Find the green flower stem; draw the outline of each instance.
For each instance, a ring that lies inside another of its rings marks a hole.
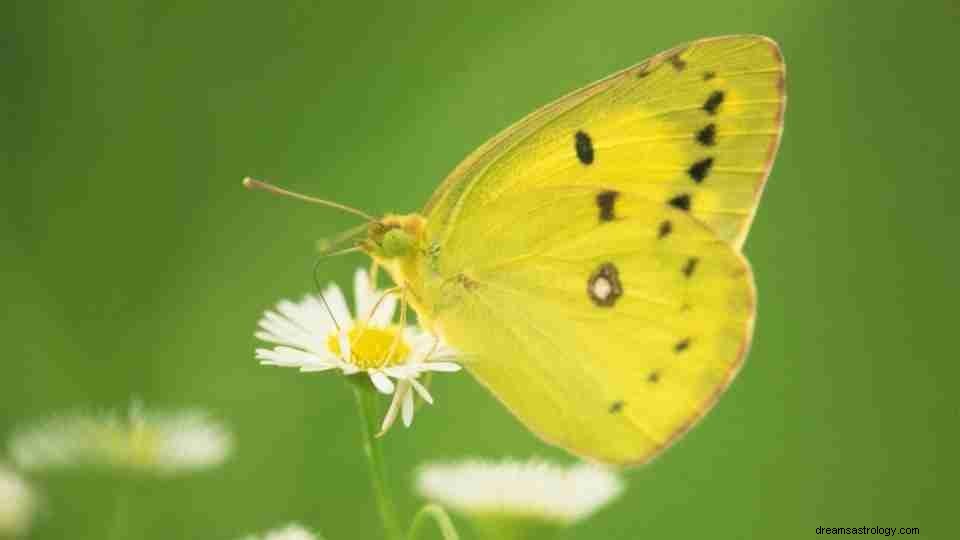
[[[476,528],[479,538],[486,540],[543,540],[555,538],[560,534],[562,528],[560,524],[537,521],[532,519],[514,518],[504,516],[488,515],[486,516],[474,516],[473,522]]]
[[[378,395],[371,382],[365,377],[359,375],[348,377],[352,383],[360,412],[362,423],[364,451],[368,461],[376,503],[381,516],[387,540],[402,540],[403,537],[393,502],[389,492],[385,463],[380,442],[376,435],[379,423]]]
[[[449,516],[441,506],[434,504],[427,504],[418,511],[414,518],[409,531],[408,540],[417,540],[419,532],[428,517],[432,517],[440,530],[443,540],[459,540],[459,535]]]
[[[122,478],[114,484],[114,502],[113,515],[110,526],[109,533],[107,537],[112,540],[125,540],[130,537],[130,510],[131,503],[130,499],[131,493],[130,485],[131,481],[126,478]]]

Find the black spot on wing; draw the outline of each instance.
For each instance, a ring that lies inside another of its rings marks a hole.
[[[704,111],[711,115],[716,115],[717,110],[724,100],[724,92],[717,90],[710,94],[710,95],[704,103],[702,107]]]
[[[588,297],[592,300],[594,304],[600,307],[612,307],[623,294],[623,288],[619,278],[619,271],[613,263],[607,262],[600,265],[591,275],[588,280],[587,288]]]
[[[695,182],[700,183],[706,178],[714,162],[714,158],[708,157],[693,164],[688,170],[688,174]]]
[[[689,348],[691,342],[691,338],[684,338],[676,343],[674,346],[674,351],[677,353],[683,352]]]
[[[681,270],[686,278],[690,278],[695,271],[699,261],[699,259],[695,257],[690,257],[687,261]]]
[[[695,134],[696,141],[704,146],[712,146],[716,144],[716,126],[712,122],[700,130]]]
[[[679,54],[669,56],[668,62],[673,66],[675,70],[679,71],[683,71],[687,66],[687,62],[680,58]]]
[[[660,372],[655,370],[655,371],[650,372],[647,378],[647,382],[654,384],[660,381]]]
[[[619,195],[619,191],[607,190],[599,193],[596,197],[596,201],[599,211],[599,220],[602,222],[607,221],[611,221],[615,219],[615,204],[616,200]]]
[[[716,73],[713,71],[705,71],[703,75],[703,79],[704,81],[708,81],[716,77]]]
[[[668,220],[664,220],[660,225],[658,231],[658,238],[662,239],[667,236],[672,232],[672,223]]]
[[[667,203],[680,210],[689,211],[691,207],[691,198],[689,194],[682,194],[671,198]]]
[[[612,402],[609,408],[609,412],[612,414],[619,413],[623,408],[625,404],[621,399],[616,401]]]
[[[582,130],[575,133],[575,151],[580,162],[585,165],[589,165],[593,163],[595,158],[594,150],[591,137]]]

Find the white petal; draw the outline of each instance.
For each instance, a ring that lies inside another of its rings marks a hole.
[[[232,435],[225,426],[215,421],[205,411],[188,409],[166,412],[147,409],[135,400],[127,414],[113,413],[90,415],[73,414],[56,416],[41,424],[18,431],[10,441],[9,451],[11,458],[19,467],[29,469],[97,465],[118,469],[135,469],[149,473],[173,474],[220,465],[232,449]],[[6,538],[3,518],[8,517],[9,493],[0,488],[0,537]]]
[[[311,334],[327,334],[333,325],[330,316],[319,301],[311,295],[307,295],[299,303],[295,303],[288,301],[282,301],[278,303],[276,307],[279,312],[307,332]]]
[[[405,392],[402,409],[402,418],[404,426],[408,427],[412,424],[414,413],[414,393],[408,390]]]
[[[318,372],[325,371],[338,368],[340,366],[330,363],[328,364],[324,364],[306,365],[300,366],[300,371],[305,373],[310,372]]]
[[[387,294],[381,292],[380,295],[386,294],[374,314],[370,318],[370,326],[383,327],[389,326],[392,321],[396,311],[397,301],[397,297],[395,293],[391,293]],[[378,295],[377,300],[380,300]]]
[[[248,535],[243,537],[243,540],[319,540],[316,536],[298,523],[293,522],[281,528],[276,528],[257,535]]]
[[[330,309],[338,324],[342,328],[346,328],[352,325],[352,317],[346,300],[340,288],[333,283],[324,290],[323,295]]]
[[[370,314],[370,310],[373,306],[376,300],[376,295],[371,283],[370,278],[366,271],[362,268],[358,268],[354,275],[354,296],[356,311],[356,319],[359,321],[365,321]]]
[[[432,334],[422,331],[415,327],[408,327],[404,329],[404,337],[411,347],[412,351],[411,355],[419,361],[435,361],[443,359],[455,359],[462,355],[455,349],[447,345],[441,340]]]
[[[352,354],[351,345],[348,333],[345,331],[341,331],[338,335],[339,346],[340,350],[340,357],[344,360],[348,362],[352,359]]]
[[[461,370],[461,366],[452,362],[426,362],[418,365],[418,367],[421,371],[452,372],[456,372]]]
[[[377,436],[382,435],[392,426],[396,419],[400,406],[400,401],[402,397],[401,392],[395,392],[392,400],[381,425],[381,429]]]
[[[369,320],[370,326],[383,327],[388,326],[392,320],[395,312],[397,300],[394,294],[386,294],[382,291],[374,288],[370,277],[364,269],[358,269],[355,274],[354,281],[356,312],[356,320],[365,323]],[[375,314],[370,312],[377,305]]]
[[[411,378],[409,382],[424,401],[432,405],[433,401],[432,397],[426,387],[416,380]]]
[[[368,374],[372,382],[377,389],[379,391],[384,394],[389,394],[393,393],[395,387],[392,381],[383,373],[379,371],[368,371]]]
[[[261,364],[288,367],[300,367],[308,365],[322,365],[328,363],[326,360],[315,355],[296,349],[281,346],[273,349],[266,349],[260,348],[255,351],[256,359],[261,360]]]
[[[609,503],[623,491],[623,483],[615,472],[593,465],[559,465],[537,460],[524,462],[504,461],[470,461],[448,464],[429,464],[419,470],[416,490],[427,499],[466,514],[513,516],[533,521],[543,521],[570,524],[588,517],[601,507]]]
[[[272,349],[258,348],[255,351],[255,359],[260,360],[265,360],[272,359],[272,355],[274,354]]]
[[[272,311],[267,311],[257,324],[264,331],[272,335],[276,339],[268,339],[267,341],[304,348],[312,348],[317,341],[316,337],[309,332],[282,316]]]
[[[401,365],[384,368],[381,370],[390,376],[399,379],[406,379],[416,377],[420,372],[418,369],[416,364],[401,364]]]
[[[254,336],[258,339],[262,341],[274,343],[279,344],[287,344],[282,339],[267,331],[260,330],[255,332]]]
[[[38,499],[33,488],[17,473],[0,464],[0,499],[3,505],[0,509],[0,534],[4,534],[4,537],[18,538],[27,531],[34,517],[38,504]]]
[[[303,308],[310,313],[310,325],[308,328],[313,334],[326,336],[336,330],[336,325],[331,314],[332,309],[328,310],[319,295],[309,295],[302,300]]]
[[[280,315],[269,310],[263,316],[259,323],[260,328],[264,330],[264,334],[258,333],[257,337],[261,339],[282,345],[288,345],[317,352],[322,352],[326,350],[323,338],[307,331]]]
[[[464,362],[464,358],[467,357],[461,353],[456,354],[444,355],[432,355],[430,361],[424,363],[430,364],[434,364],[444,362],[448,362],[463,366]]]
[[[441,340],[438,347],[434,352],[433,356],[434,358],[449,357],[453,357],[464,356],[461,352],[454,348],[446,344]]]
[[[419,359],[424,357],[433,349],[436,342],[436,338],[430,334],[421,331],[417,328],[413,326],[407,326],[403,331],[403,336],[405,340],[410,346],[412,351],[411,355]]]

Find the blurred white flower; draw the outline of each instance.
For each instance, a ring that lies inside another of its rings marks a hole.
[[[37,499],[29,485],[18,475],[0,464],[0,538],[17,536],[26,533],[34,514],[37,506]]]
[[[434,401],[425,386],[417,380],[425,372],[456,372],[461,367],[452,360],[456,353],[434,337],[411,326],[403,327],[392,323],[397,304],[395,295],[374,289],[366,271],[360,269],[355,272],[354,287],[357,317],[352,316],[342,290],[332,283],[323,293],[323,298],[309,294],[299,302],[284,300],[278,303],[274,311],[267,311],[258,323],[257,339],[278,345],[271,349],[257,348],[256,357],[264,365],[295,367],[304,372],[338,370],[346,376],[364,372],[378,391],[394,397],[381,426],[382,431],[388,429],[400,413],[405,426],[411,425],[414,414],[414,392],[431,405]],[[323,299],[328,303],[329,312],[323,304]]]
[[[272,530],[258,536],[253,535],[244,537],[242,540],[317,540],[317,537],[300,525],[295,523],[291,523],[283,528]]]
[[[427,464],[418,471],[417,490],[425,498],[466,514],[483,517],[531,519],[568,525],[585,518],[618,496],[623,490],[622,482],[616,474],[598,466],[586,464],[563,466],[536,460],[525,462],[510,461],[496,462],[474,460],[451,464]]]
[[[167,412],[145,411],[138,403],[134,403],[126,416],[111,414],[90,415],[76,414],[57,416],[15,432],[9,443],[10,456],[17,465],[26,470],[50,469],[80,466],[98,466],[163,474],[174,474],[214,467],[225,461],[232,449],[232,436],[225,426],[211,419],[208,413],[198,410]]]

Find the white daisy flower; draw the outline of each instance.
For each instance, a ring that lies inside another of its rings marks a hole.
[[[18,475],[0,464],[0,538],[15,537],[25,533],[29,527],[37,506],[37,499],[29,485]]]
[[[13,435],[9,444],[11,458],[20,467],[27,470],[50,469],[89,465],[165,474],[173,474],[209,468],[223,463],[232,451],[232,436],[225,426],[211,419],[207,413],[197,410],[174,411],[169,413],[145,411],[138,403],[134,403],[125,417],[114,414],[91,415],[75,414],[54,417],[38,424],[20,430]]]
[[[304,372],[339,370],[345,375],[364,373],[379,392],[394,396],[381,427],[382,432],[388,429],[400,413],[405,426],[411,425],[414,414],[414,392],[428,403],[433,403],[432,397],[424,385],[417,380],[425,372],[456,372],[461,367],[452,360],[456,353],[433,336],[410,326],[403,328],[392,322],[397,305],[396,295],[374,289],[366,271],[358,269],[355,274],[354,285],[356,316],[352,315],[341,289],[332,283],[323,293],[323,298],[309,294],[299,302],[284,300],[278,303],[274,311],[267,311],[258,323],[259,330],[254,334],[258,339],[276,344],[272,349],[258,348],[255,356],[264,365],[295,367]],[[325,299],[330,311],[323,304]]]
[[[563,466],[536,460],[525,462],[510,461],[496,462],[474,460],[451,464],[429,464],[419,469],[416,482],[418,492],[425,498],[460,512],[477,517],[525,519],[569,525],[585,518],[617,497],[623,490],[622,482],[616,474],[598,466],[586,464]]]
[[[283,528],[269,531],[261,535],[254,536],[254,535],[244,537],[243,540],[317,540],[317,537],[301,525],[295,523],[291,523]]]

